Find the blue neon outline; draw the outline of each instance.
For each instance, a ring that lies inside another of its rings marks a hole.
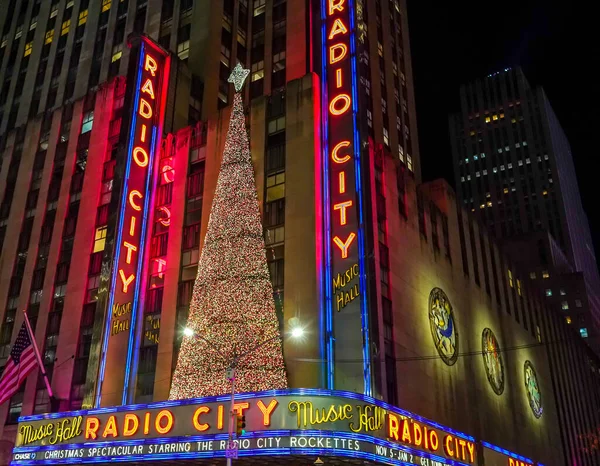
[[[377,406],[395,414],[405,416],[463,439],[475,442],[475,438],[471,436],[418,415],[369,396],[354,392],[335,390],[327,390],[315,388],[300,388],[298,389],[285,389],[254,392],[236,393],[236,400],[254,399],[263,397],[296,396],[340,397],[359,401]],[[169,400],[143,404],[134,404],[122,406],[105,407],[67,412],[49,413],[19,417],[19,423],[63,418],[77,416],[107,414],[140,410],[160,409],[181,406],[219,402],[228,402],[232,399],[230,393],[216,396],[178,400]]]
[[[481,445],[486,448],[491,449],[497,452],[521,461],[523,461],[533,465],[534,461],[528,458],[505,449],[494,445],[484,441],[480,441]],[[544,466],[540,463],[538,463],[538,466]]]
[[[405,445],[395,443],[365,434],[357,434],[349,432],[324,431],[320,430],[279,430],[277,431],[267,431],[249,432],[242,437],[248,439],[301,436],[306,437],[337,438],[360,441],[377,446],[381,446],[455,466],[469,466],[468,464]],[[224,433],[204,435],[184,436],[156,439],[142,439],[123,441],[88,442],[79,444],[68,444],[55,446],[25,447],[15,447],[13,453],[23,453],[62,450],[72,450],[84,448],[104,448],[102,447],[157,445],[180,442],[189,442],[220,441],[227,440],[229,434]],[[374,458],[392,460],[387,457],[373,453],[331,448],[281,447],[283,448],[268,448],[239,450],[239,456],[296,455],[346,456],[351,457],[358,453],[370,455]],[[77,460],[83,463],[99,462],[99,457],[106,461],[124,461],[136,458],[147,460],[174,458],[223,457],[225,450],[191,452],[150,454],[144,455],[131,455],[123,457],[114,457],[109,455],[83,459],[79,458],[61,459],[63,461]],[[16,464],[46,464],[55,463],[57,459],[20,461]],[[403,463],[395,460],[394,464],[414,464],[412,463]]]
[[[322,93],[321,97],[322,101],[321,110],[322,114],[323,172],[323,201],[324,207],[323,211],[324,227],[325,265],[325,284],[324,288],[325,298],[325,313],[326,331],[325,336],[326,354],[326,372],[327,388],[333,391],[335,370],[332,305],[332,298],[329,286],[331,282],[331,243],[330,201],[329,190],[330,192],[329,168],[329,145],[328,147],[329,136],[327,107],[328,95],[328,89],[326,56],[326,23],[327,19],[326,10],[326,0],[322,0],[321,5],[322,53]]]
[[[146,294],[142,292],[141,304],[139,296],[141,289],[141,282],[146,283],[142,278],[142,270],[144,266],[145,258],[144,256],[149,212],[150,197],[150,185],[153,178],[154,159],[156,146],[157,132],[157,128],[155,124],[152,131],[148,168],[146,179],[145,198],[139,249],[137,269],[136,273],[139,278],[134,293],[129,340],[126,364],[126,368],[122,400],[122,404],[126,404],[130,401],[129,385],[131,373],[137,374],[138,358],[133,358],[133,353],[138,346],[141,334],[136,331],[138,326],[137,315]],[[131,364],[133,364],[133,371],[131,371]],[[139,82],[138,84],[138,95],[139,93]]]
[[[354,134],[355,170],[355,179],[357,196],[359,205],[358,210],[359,215],[358,236],[359,266],[361,271],[360,278],[360,285],[363,292],[361,295],[361,313],[363,336],[363,359],[364,391],[365,395],[372,396],[370,344],[369,319],[367,297],[367,291],[365,257],[365,244],[364,221],[363,199],[361,173],[361,159],[360,154],[361,150],[360,137],[357,124],[358,106],[357,74],[356,57],[355,28],[354,5],[349,3],[350,29],[350,57],[352,73],[353,114]]]
[[[128,155],[122,191],[121,205],[119,223],[117,231],[117,236],[115,244],[116,250],[115,256],[113,261],[112,276],[108,305],[106,310],[107,316],[104,334],[104,340],[102,344],[102,350],[98,382],[96,389],[95,406],[99,408],[101,401],[101,394],[104,378],[106,366],[106,353],[108,344],[112,318],[112,314],[111,310],[114,302],[114,293],[116,281],[116,272],[120,256],[120,248],[116,246],[121,244],[127,193],[131,164],[131,158],[137,115],[136,109],[139,103],[139,91],[141,80],[143,59],[145,47],[144,41],[142,41],[138,66],[138,74],[136,80],[136,91],[134,99],[133,114],[128,145]],[[130,325],[133,327],[133,320]]]

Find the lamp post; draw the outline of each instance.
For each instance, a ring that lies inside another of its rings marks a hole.
[[[239,355],[234,355],[226,370],[226,379],[231,382],[231,394],[230,411],[228,431],[227,462],[227,466],[231,466],[233,457],[229,455],[229,451],[234,450],[233,437],[233,433],[235,418],[234,405],[235,407],[235,372],[238,362],[242,359],[268,343],[280,338],[280,334],[275,336],[264,341],[247,351]],[[186,327],[183,332],[185,336],[192,337],[199,339],[210,345],[210,341],[195,332],[192,328]],[[302,327],[296,326],[290,331],[291,337],[295,339],[304,336],[304,331]],[[225,362],[227,359],[223,354],[217,351]],[[234,454],[237,459],[237,449]]]

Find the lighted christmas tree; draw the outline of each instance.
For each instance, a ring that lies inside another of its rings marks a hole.
[[[182,399],[228,393],[232,388],[226,377],[226,370],[235,358],[247,352],[237,363],[235,370],[235,390],[240,392],[287,388],[287,379],[283,362],[281,341],[273,296],[273,289],[268,269],[258,199],[245,122],[242,98],[239,92],[249,72],[237,65],[229,79],[235,86],[236,91],[216,189],[191,301],[187,327],[195,333],[184,336],[172,382],[170,399]]]

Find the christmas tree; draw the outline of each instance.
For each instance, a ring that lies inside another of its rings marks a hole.
[[[235,359],[235,389],[240,392],[287,388],[287,380],[283,362],[282,348],[273,295],[273,289],[268,269],[257,193],[246,128],[242,98],[239,92],[249,72],[238,64],[229,79],[235,86],[236,91],[218,179],[192,297],[187,325],[189,330],[183,338],[170,392],[169,399],[183,399],[227,393],[232,389],[226,377],[226,370]]]

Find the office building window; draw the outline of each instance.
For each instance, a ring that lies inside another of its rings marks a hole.
[[[561,304],[561,309],[563,310],[567,310],[569,309],[569,305],[567,301],[562,301]]]
[[[105,226],[96,229],[94,242],[93,253],[96,253],[104,250],[105,246],[106,239],[107,233],[107,227]]]
[[[87,132],[91,131],[93,125],[93,121],[94,115],[93,111],[92,111],[85,113],[82,122],[81,130],[81,134],[87,133]]]
[[[551,297],[552,295],[553,294],[551,289],[547,289],[545,290],[545,294],[547,297]]]
[[[583,327],[581,328],[580,329],[580,334],[582,338],[588,338],[588,332],[587,328]]]

